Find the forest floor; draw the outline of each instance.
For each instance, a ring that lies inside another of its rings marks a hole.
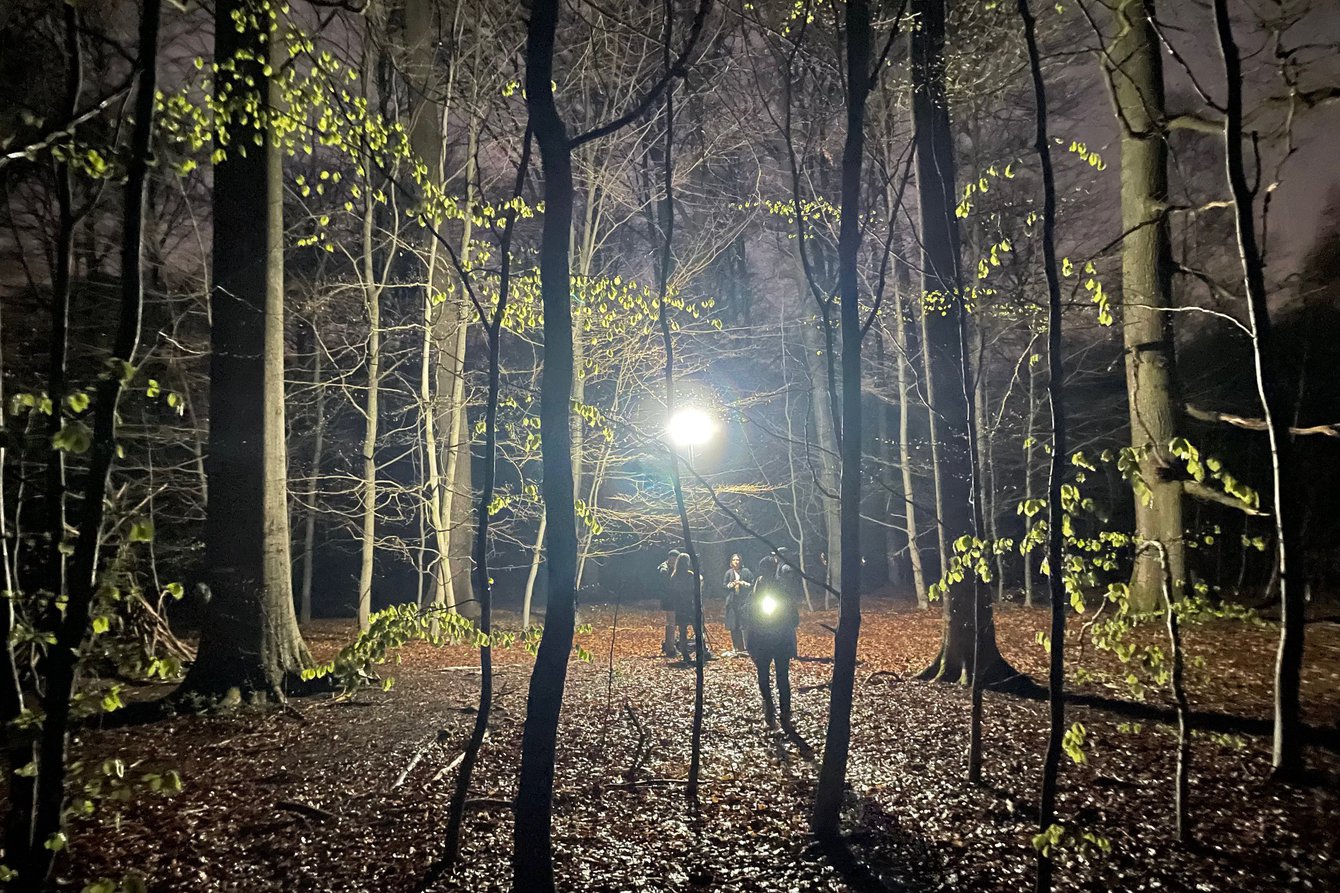
[[[696,820],[687,813],[682,781],[687,776],[694,672],[659,656],[660,613],[622,608],[615,631],[609,608],[583,610],[592,631],[579,639],[593,657],[571,667],[557,760],[555,842],[562,890],[806,890],[1019,891],[1031,888],[1037,791],[1045,739],[1046,703],[993,693],[985,699],[985,785],[963,782],[968,693],[958,685],[911,681],[937,650],[940,617],[875,601],[865,608],[857,683],[847,825],[854,830],[846,854],[821,852],[807,836],[807,819],[822,746],[834,611],[807,615],[793,675],[799,740],[765,731],[751,662],[741,655],[708,663],[701,812]],[[173,798],[147,797],[125,807],[117,823],[108,817],[80,822],[57,869],[67,889],[137,871],[154,891],[409,891],[417,889],[441,847],[456,759],[470,728],[479,678],[474,651],[417,644],[404,648],[392,690],[368,689],[345,701],[313,696],[266,715],[175,718],[140,727],[85,731],[75,749],[88,767],[117,756],[131,766],[128,775],[179,770],[186,788]],[[1188,673],[1193,707],[1255,721],[1218,720],[1250,734],[1200,734],[1194,739],[1191,799],[1195,844],[1171,843],[1175,732],[1163,724],[1077,705],[1067,715],[1087,727],[1086,764],[1063,758],[1059,816],[1111,842],[1109,855],[1072,849],[1059,854],[1058,890],[1274,891],[1340,889],[1340,626],[1311,624],[1304,691],[1307,719],[1329,742],[1308,752],[1315,779],[1302,787],[1270,785],[1268,723],[1276,630],[1217,621],[1187,630],[1188,650],[1209,663]],[[485,746],[464,831],[464,863],[430,890],[508,890],[511,820],[530,656],[515,648],[499,653],[492,733]],[[1040,678],[1045,656],[1035,639],[1046,612],[1007,607],[997,611],[1001,651],[1018,667]],[[1096,674],[1088,690],[1129,699],[1123,671],[1089,647],[1083,663]],[[347,623],[328,622],[307,631],[316,654],[331,654],[352,633]],[[640,773],[630,778],[639,740],[633,717],[649,732]],[[712,625],[715,648],[728,641],[724,628]]]

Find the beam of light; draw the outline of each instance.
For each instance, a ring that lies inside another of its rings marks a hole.
[[[667,422],[667,432],[670,439],[676,446],[687,447],[699,446],[708,442],[716,432],[717,425],[714,419],[705,411],[696,407],[686,407],[675,412]]]

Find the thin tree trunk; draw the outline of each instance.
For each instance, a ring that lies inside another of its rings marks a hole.
[[[18,890],[34,893],[44,887],[57,848],[47,845],[62,826],[67,770],[67,738],[78,665],[97,586],[99,558],[109,478],[117,455],[117,421],[119,401],[129,375],[104,375],[96,389],[89,467],[82,494],[80,524],[70,567],[68,601],[55,631],[56,640],[45,661],[46,685],[37,767],[35,808],[28,852],[14,855],[19,865]],[[121,369],[132,370],[139,342],[143,304],[143,230],[153,121],[160,9],[159,0],[144,0],[139,23],[139,71],[123,208],[120,284],[121,304],[112,358]]]
[[[542,490],[547,516],[546,556],[548,598],[545,624],[530,681],[522,743],[520,777],[514,812],[513,888],[528,893],[548,893],[554,889],[553,850],[551,831],[553,785],[558,725],[574,631],[577,539],[572,464],[570,412],[573,374],[572,321],[569,241],[574,203],[570,140],[553,98],[553,63],[559,6],[558,0],[534,0],[528,24],[525,82],[529,125],[539,147],[544,178],[543,197],[545,206],[540,251],[540,270],[544,341],[540,407],[543,469]]]
[[[54,161],[54,177],[58,214],[58,227],[52,276],[52,309],[48,388],[51,407],[47,422],[49,443],[54,444],[64,425],[65,400],[67,393],[68,336],[73,274],[73,246],[77,219],[73,203],[74,173],[68,161]],[[48,562],[46,588],[59,595],[66,595],[66,474],[65,451],[52,445],[47,452],[46,477],[46,498],[48,505]],[[72,120],[76,113],[82,88],[83,67],[79,36],[81,21],[77,7],[70,3],[63,11],[67,70],[63,108]]]
[[[1048,389],[1053,434],[1048,489],[1047,556],[1051,611],[1049,651],[1049,728],[1041,786],[1039,813],[1039,832],[1047,835],[1055,821],[1055,802],[1065,723],[1064,665],[1066,589],[1064,564],[1063,510],[1061,494],[1067,449],[1062,346],[1062,303],[1055,241],[1056,194],[1047,121],[1047,98],[1035,32],[1036,24],[1028,0],[1017,0],[1028,52],[1036,111],[1035,146],[1041,171],[1043,190],[1042,244],[1048,292]],[[1037,893],[1051,893],[1054,862],[1049,848],[1038,847]]]
[[[1300,677],[1304,651],[1305,565],[1300,513],[1296,511],[1287,491],[1288,477],[1293,468],[1293,446],[1289,429],[1289,399],[1279,375],[1262,258],[1255,229],[1254,194],[1248,182],[1243,150],[1243,74],[1226,0],[1214,0],[1216,28],[1226,77],[1225,127],[1226,175],[1233,200],[1238,243],[1246,293],[1257,388],[1270,447],[1278,576],[1281,604],[1281,635],[1276,667],[1272,765],[1275,778],[1286,780],[1298,778],[1304,770],[1300,693]]]
[[[378,471],[376,455],[379,421],[379,403],[381,383],[381,329],[380,288],[374,268],[373,221],[375,208],[372,197],[373,190],[370,183],[364,183],[365,203],[362,228],[362,271],[365,308],[369,327],[366,345],[367,387],[363,412],[365,421],[362,449],[362,476],[361,480],[362,516],[360,563],[357,596],[357,614],[360,631],[367,631],[370,622],[375,559],[378,486]]]
[[[692,576],[695,632],[697,636],[693,714],[692,718],[690,763],[686,789],[686,795],[691,813],[697,813],[701,770],[705,674],[707,640],[704,625],[702,581],[703,576],[691,531],[679,466],[680,459],[677,446],[670,444],[671,479],[681,528],[681,533]],[[674,372],[675,355],[666,303],[673,264],[673,246],[675,219],[673,183],[674,120],[673,90],[672,85],[665,93],[664,128],[663,199],[658,217],[663,238],[657,270],[658,300],[658,322],[665,353],[666,412],[672,415],[678,410]],[[665,0],[664,64],[668,74],[671,63],[670,44],[673,29],[672,0]]]
[[[456,785],[450,805],[445,852],[441,863],[444,867],[455,865],[459,859],[461,832],[472,778],[489,724],[493,691],[493,668],[491,647],[492,617],[491,583],[488,556],[490,525],[490,508],[495,491],[497,444],[497,414],[501,381],[500,362],[500,345],[503,321],[510,295],[511,275],[511,240],[517,212],[513,206],[505,212],[504,227],[499,246],[500,270],[498,298],[491,319],[482,319],[488,346],[488,386],[485,416],[483,480],[476,508],[476,529],[473,560],[475,577],[475,590],[479,599],[480,663],[481,681],[476,718],[462,758]],[[514,200],[521,197],[530,161],[530,130],[525,135],[513,193]],[[468,274],[462,266],[462,286],[469,290]]]
[[[312,383],[316,393],[315,417],[313,421],[313,447],[306,498],[306,512],[304,520],[303,555],[303,569],[300,586],[300,624],[310,624],[312,617],[312,593],[315,553],[315,537],[318,514],[319,484],[324,450],[325,420],[325,391],[323,377],[322,347],[317,336],[315,322],[312,327],[313,339],[313,360]]]
[[[531,551],[532,556],[523,597],[522,618],[522,629],[528,629],[531,625],[531,618],[533,607],[533,595],[543,554],[547,528],[547,511],[542,508],[534,545]]]
[[[1032,361],[1030,341],[1030,355],[1027,361],[1028,373],[1028,400],[1024,447],[1024,501],[1029,502],[1034,496],[1033,463],[1036,405],[1036,376],[1035,365]],[[1024,579],[1024,606],[1032,607],[1034,603],[1033,563],[1031,554],[1025,552],[1022,556]]]
[[[936,366],[931,360],[929,349],[928,319],[930,312],[924,303],[925,299],[924,293],[918,301],[922,366],[922,386],[927,412],[927,437],[930,452],[937,542],[937,574],[943,576],[949,565],[949,551],[945,526],[946,507],[943,484],[943,464],[941,454],[941,441],[938,435],[939,423],[937,419]]]
[[[842,161],[842,188],[838,250],[839,268],[840,326],[842,341],[841,543],[839,623],[835,639],[828,722],[811,827],[820,838],[836,838],[840,831],[840,817],[851,739],[851,719],[860,624],[861,568],[860,536],[862,423],[860,284],[858,265],[861,236],[860,201],[866,99],[871,86],[872,47],[870,9],[866,0],[849,0],[846,6],[847,128]]]
[[[928,608],[926,582],[919,542],[919,531],[913,478],[911,465],[909,428],[911,391],[910,376],[911,355],[906,316],[908,311],[904,299],[909,283],[907,269],[901,259],[897,259],[895,275],[895,336],[897,344],[897,382],[899,406],[899,461],[905,505],[907,537],[917,604],[923,610]]]

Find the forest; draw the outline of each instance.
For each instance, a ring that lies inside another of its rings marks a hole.
[[[1279,891],[1340,889],[1340,51],[1340,4],[1318,0],[1,0],[0,5],[0,792],[0,891],[149,891]]]

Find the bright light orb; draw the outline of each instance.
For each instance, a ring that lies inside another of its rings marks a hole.
[[[717,426],[712,417],[702,409],[694,407],[686,407],[675,412],[670,418],[667,425],[667,432],[670,439],[676,446],[687,447],[699,446],[708,442],[715,433]]]
[[[773,595],[769,594],[764,596],[760,599],[759,606],[761,613],[766,616],[771,616],[775,614],[780,606],[779,602]]]

